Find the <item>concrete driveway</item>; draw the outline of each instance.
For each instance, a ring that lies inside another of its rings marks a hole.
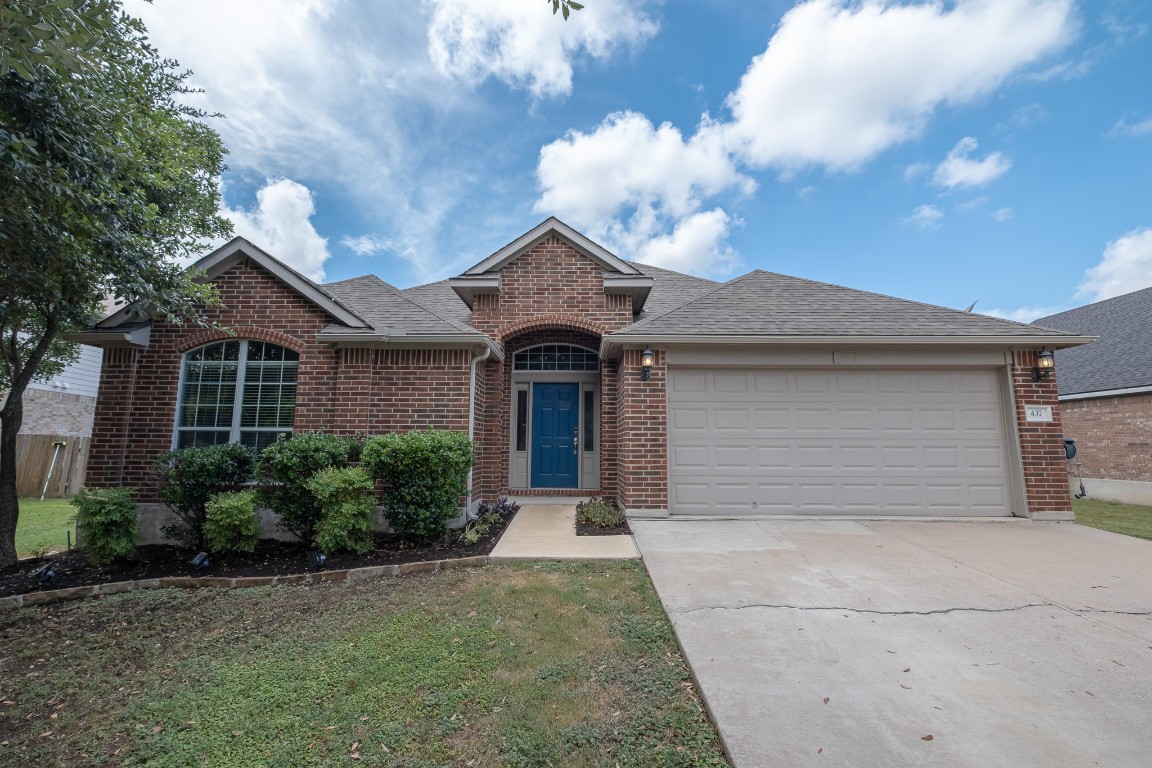
[[[1152,543],[1083,527],[1016,520],[977,522],[782,520],[778,521],[636,521],[632,525],[639,548],[736,768],[760,766],[1152,766]]]

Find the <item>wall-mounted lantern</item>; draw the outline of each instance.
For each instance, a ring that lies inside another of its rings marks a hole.
[[[1048,379],[1054,369],[1054,353],[1043,348],[1037,355],[1037,365],[1033,367],[1031,373],[1033,382],[1037,382]]]
[[[655,361],[655,355],[651,348],[645,348],[641,354],[641,364],[642,368],[641,375],[641,381],[650,381],[651,371]]]

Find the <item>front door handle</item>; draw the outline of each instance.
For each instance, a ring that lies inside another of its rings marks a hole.
[[[573,453],[578,456],[578,447],[579,441],[578,430],[573,430]]]

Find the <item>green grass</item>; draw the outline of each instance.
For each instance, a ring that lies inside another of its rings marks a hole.
[[[646,573],[638,562],[502,566],[348,585],[188,591],[147,591],[0,614],[0,731],[9,742],[0,754],[22,766],[390,766],[401,768],[508,766],[727,766]]]
[[[19,556],[28,557],[52,550],[63,551],[67,546],[67,531],[71,530],[75,542],[75,526],[70,522],[77,509],[66,499],[46,499],[42,501],[36,498],[20,498],[19,503],[19,518],[16,531],[16,548]]]
[[[1078,523],[1096,528],[1145,539],[1152,540],[1152,507],[1086,498],[1073,500],[1073,509]]]

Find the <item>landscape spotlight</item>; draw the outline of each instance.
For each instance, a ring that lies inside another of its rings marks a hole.
[[[307,556],[309,567],[314,570],[322,568],[326,565],[327,557],[324,553],[312,550],[314,551],[308,551]]]
[[[52,582],[57,575],[53,567],[53,563],[49,561],[42,566],[42,567],[35,571],[33,575],[37,580],[38,584],[42,586],[46,586]]]
[[[199,552],[190,562],[191,565],[202,571],[206,571],[210,566],[210,560],[207,552]]]

